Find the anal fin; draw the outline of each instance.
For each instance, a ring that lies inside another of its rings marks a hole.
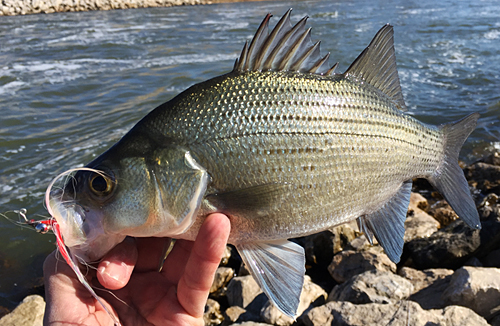
[[[385,251],[388,256],[393,262],[398,263],[400,259],[403,250],[405,229],[404,224],[410,200],[412,182],[410,181],[404,183],[393,197],[378,210],[370,214],[359,217],[357,221],[360,231],[364,232],[371,244],[373,234]]]
[[[236,247],[248,269],[265,294],[280,311],[294,319],[300,302],[300,297],[304,280],[305,268],[305,258],[304,249],[295,243],[285,240],[277,240],[279,241],[238,244]]]

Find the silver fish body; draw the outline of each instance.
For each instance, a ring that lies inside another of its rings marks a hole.
[[[267,16],[250,45],[246,44],[232,72],[193,86],[151,112],[114,146],[86,167],[102,172],[79,171],[65,187],[64,194],[54,191],[52,205],[57,219],[82,231],[79,245],[71,249],[90,259],[97,259],[126,236],[165,236],[193,240],[205,217],[212,212],[224,212],[231,220],[230,243],[234,244],[262,289],[281,311],[291,316],[296,312],[304,275],[304,254],[302,248],[286,239],[318,232],[355,219],[370,240],[375,235],[393,261],[398,261],[403,247],[404,223],[411,190],[411,180],[416,177],[426,177],[446,198],[458,214],[472,227],[480,228],[479,219],[464,176],[457,163],[460,148],[476,124],[479,115],[473,114],[457,122],[439,126],[427,125],[406,114],[395,63],[392,26],[387,25],[381,29],[367,48],[342,75],[325,65],[329,56],[319,57],[319,45],[311,43],[304,19],[292,27],[288,12],[269,34]]]

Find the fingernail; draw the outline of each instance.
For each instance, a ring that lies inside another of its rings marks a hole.
[[[123,283],[126,278],[127,274],[127,268],[126,264],[122,263],[120,265],[116,265],[116,264],[105,269],[104,273],[111,278],[115,280],[120,283]]]

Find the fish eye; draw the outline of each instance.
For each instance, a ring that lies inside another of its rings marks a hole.
[[[105,175],[95,173],[91,178],[89,184],[90,190],[96,195],[100,197],[108,196],[112,192],[114,188],[114,184],[113,180],[109,177]]]

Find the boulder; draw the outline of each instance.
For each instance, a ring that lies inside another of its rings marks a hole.
[[[407,247],[414,264],[418,269],[441,268],[455,269],[463,265],[481,245],[481,240],[480,231],[469,227],[461,220],[457,220],[448,226],[434,233],[429,238],[418,238],[408,242]]]
[[[387,304],[373,303],[356,305],[349,302],[338,302],[332,301],[322,306],[311,309],[302,319],[303,323],[308,326],[370,326],[374,325],[395,326],[464,326],[468,325],[481,326],[488,326],[486,320],[468,308],[453,306],[444,309],[428,310],[422,309],[417,303],[410,301],[402,301],[396,304]]]
[[[43,319],[45,308],[45,301],[41,296],[37,295],[30,295],[25,298],[12,312],[4,316],[0,320],[0,325],[5,326],[16,326],[20,325],[41,326],[43,325]]]
[[[402,267],[398,274],[407,279],[413,284],[413,292],[409,299],[416,302],[424,309],[440,309],[446,307],[446,302],[441,298],[441,294],[446,290],[451,280],[451,276],[455,271],[448,269],[430,269],[422,271],[407,267]]]
[[[268,299],[251,275],[239,276],[232,279],[228,284],[226,294],[229,306],[238,306],[245,309],[248,315],[254,315],[259,316],[263,306],[267,303]]]
[[[330,264],[334,255],[335,254],[343,250],[347,244],[360,235],[355,221],[340,225],[329,230],[308,236],[303,238],[301,242],[305,250],[306,258],[309,263],[315,264],[326,267]]]
[[[328,267],[329,272],[335,281],[342,283],[351,278],[352,276],[357,275],[369,270],[380,269],[378,270],[396,272],[396,266],[388,257],[380,246],[374,246],[367,249],[359,251],[349,250],[345,250],[339,253],[334,256],[332,262]]]
[[[434,218],[422,210],[417,208],[408,211],[408,215],[405,224],[405,232],[404,239],[405,243],[418,238],[427,238],[439,229],[440,223]]]
[[[466,266],[458,269],[452,276],[450,283],[443,294],[443,299],[451,304],[463,306],[470,308],[485,318],[490,318],[500,305],[500,269],[496,268],[474,267]]]
[[[413,290],[413,286],[410,281],[398,275],[386,271],[374,270],[370,270],[355,276],[343,283],[334,287],[329,296],[327,301],[348,301],[355,304],[374,303],[393,303],[408,298],[411,294]]]
[[[442,227],[450,225],[451,223],[459,218],[455,212],[447,202],[447,201],[443,199],[438,201],[431,205],[429,211],[428,210],[429,215],[433,216],[433,218],[439,222]]]
[[[313,283],[308,275],[306,274],[300,299],[300,303],[297,312],[297,316],[301,316],[305,311],[310,309],[315,306],[318,306],[325,303],[328,294],[319,286]],[[261,311],[261,316],[262,320],[270,324],[281,326],[285,326],[292,325],[296,321],[292,318],[283,314],[272,304],[268,302]]]
[[[224,320],[222,326],[232,325],[235,323],[239,323],[260,321],[260,316],[245,309],[241,307],[236,306],[228,307],[224,313]]]

